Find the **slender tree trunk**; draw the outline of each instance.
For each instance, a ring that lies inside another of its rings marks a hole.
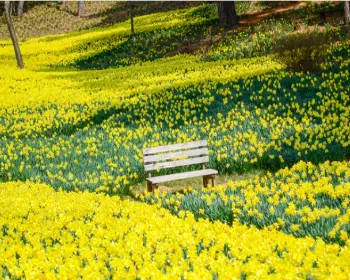
[[[22,69],[24,68],[24,65],[21,53],[14,27],[11,17],[10,10],[10,1],[5,1],[5,6],[4,14],[5,18],[9,31],[10,35],[14,48],[18,67]]]
[[[349,26],[350,24],[350,12],[349,1],[345,1],[344,4],[344,11],[345,25]]]
[[[84,8],[84,2],[85,1],[82,0],[78,1],[78,16],[81,16],[83,12]]]
[[[134,25],[134,19],[133,21],[134,15],[133,13],[134,5],[133,1],[129,1],[130,14],[131,28],[131,37],[134,42],[135,40]]]
[[[325,24],[326,22],[326,13],[327,12],[323,11],[319,13],[320,18],[320,22],[321,24]]]
[[[236,29],[238,26],[238,19],[235,8],[235,1],[220,1],[222,2],[217,2],[218,7],[219,21],[219,25],[222,27],[229,29]]]
[[[22,17],[20,16],[24,16],[23,15],[24,1],[20,1],[18,2],[17,11],[17,16]]]

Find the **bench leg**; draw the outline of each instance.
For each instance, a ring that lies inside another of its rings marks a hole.
[[[211,178],[212,183],[212,187],[216,186],[215,185],[215,176],[214,174]]]
[[[152,184],[152,191],[155,191],[153,190],[158,189],[158,185],[156,184]]]
[[[208,184],[208,180],[207,176],[203,176],[203,184],[204,188],[206,188]]]
[[[151,182],[148,182],[147,180],[147,190],[148,192],[152,192],[152,186]]]

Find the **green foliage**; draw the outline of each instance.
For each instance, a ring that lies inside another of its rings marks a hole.
[[[297,71],[309,71],[313,72],[321,69],[322,64],[327,58],[328,51],[332,43],[334,43],[335,39],[331,31],[323,33],[316,31],[308,31],[306,32],[301,32],[289,34],[278,39],[274,47],[274,52],[278,60],[288,68]]]
[[[209,52],[203,55],[203,61],[214,61],[222,59],[240,59],[261,56],[270,54],[275,43],[278,37],[293,30],[293,23],[283,20],[267,20],[258,25],[249,27],[246,31],[236,31],[231,34],[222,33],[222,40],[212,46]]]

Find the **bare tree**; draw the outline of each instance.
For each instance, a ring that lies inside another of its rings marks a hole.
[[[78,1],[78,13],[77,11],[78,16],[81,16],[83,12],[84,8],[84,2],[85,1],[82,0]]]
[[[235,8],[235,1],[219,1],[221,2],[217,2],[218,7],[219,21],[219,25],[222,27],[229,29],[236,29],[238,26],[238,19]]]
[[[350,12],[349,1],[344,1],[344,13],[345,23],[348,27],[350,24]]]
[[[10,35],[14,48],[18,67],[22,69],[24,68],[24,65],[18,42],[17,37],[12,20],[11,15],[11,5],[10,1],[5,1],[4,6],[4,14],[5,18],[9,31]]]
[[[21,16],[19,17],[23,16],[24,2],[25,1],[19,1],[17,5],[17,16]]]
[[[134,5],[133,1],[129,1],[128,3],[129,5],[130,13],[131,29],[131,37],[134,42],[135,40],[134,25],[134,19],[133,21],[134,15],[133,13]]]

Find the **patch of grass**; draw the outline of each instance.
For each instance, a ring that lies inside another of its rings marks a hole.
[[[194,189],[199,190],[203,187],[202,177],[196,177],[198,178],[193,178],[168,182],[163,183],[159,185],[160,188],[168,192],[173,193],[180,192],[190,187]],[[267,172],[263,170],[258,170],[257,169],[241,174],[220,174],[215,177],[215,185],[226,186],[229,181],[238,182],[255,178],[262,176]],[[146,188],[146,182],[144,181],[131,186],[134,195],[144,192]],[[211,186],[211,181],[209,183]]]

